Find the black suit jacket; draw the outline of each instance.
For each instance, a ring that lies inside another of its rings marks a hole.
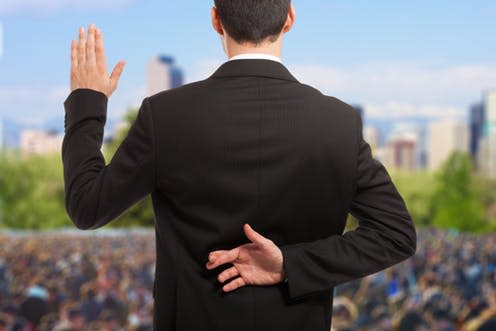
[[[303,330],[328,331],[330,327],[333,289],[336,285],[377,272],[410,257],[416,251],[416,231],[406,206],[383,165],[372,157],[369,145],[362,137],[362,121],[357,111],[348,104],[301,83],[281,64],[270,59],[231,60],[222,65],[207,79],[153,95],[143,100],[136,120],[114,156],[107,165],[100,151],[106,117],[107,98],[103,93],[89,89],[74,89],[65,101],[65,136],[62,149],[67,213],[79,229],[96,229],[112,220],[150,193],[153,201],[156,235],[156,265],[153,291],[155,303],[154,320],[155,330],[237,330]],[[205,266],[210,250],[229,249],[248,242],[241,227],[246,222],[281,248],[288,282],[269,286],[247,286],[225,293],[216,277],[228,264],[209,271]],[[343,233],[349,211],[359,220],[359,228]]]

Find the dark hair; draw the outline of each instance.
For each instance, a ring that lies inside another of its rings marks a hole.
[[[259,44],[269,38],[269,42],[274,42],[284,26],[289,11],[291,0],[214,0],[221,21],[228,34],[238,43],[249,42]]]

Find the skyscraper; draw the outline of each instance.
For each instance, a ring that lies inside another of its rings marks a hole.
[[[483,137],[485,137],[487,142],[487,154],[488,158],[487,163],[487,175],[491,178],[496,178],[496,90],[492,90],[486,92],[484,96],[484,106],[486,113],[485,120],[483,128]]]
[[[175,88],[183,85],[183,71],[176,65],[173,57],[165,55],[154,56],[149,62],[147,69],[147,85],[146,96],[152,95],[164,90]]]
[[[386,144],[381,149],[380,153],[380,158],[384,165],[389,169],[399,169],[407,171],[413,171],[417,169],[418,165],[417,158],[419,137],[417,128],[407,123],[398,123],[395,127],[390,135]]]
[[[485,120],[485,114],[484,103],[476,103],[471,106],[469,115],[470,121],[470,136],[469,134],[470,141],[470,145],[469,147],[471,156],[477,167],[478,167],[477,162],[477,156],[479,153],[479,149],[481,140],[483,133],[483,127]]]
[[[435,122],[429,124],[428,134],[429,136],[427,144],[427,161],[428,169],[433,170],[438,170],[442,163],[447,160],[451,153],[455,151],[468,152],[469,150],[468,126],[464,123],[460,123],[451,119],[443,120]]]

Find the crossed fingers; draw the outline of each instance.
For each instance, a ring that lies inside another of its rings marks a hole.
[[[218,250],[209,254],[209,260],[206,265],[207,269],[211,270],[223,264],[228,263],[234,263],[238,259],[239,253],[239,247],[229,250]],[[232,266],[219,274],[217,278],[221,283],[236,276],[241,275],[236,267],[237,266]],[[247,284],[242,277],[238,277],[232,281],[227,284],[223,286],[223,290],[227,292],[238,288]]]

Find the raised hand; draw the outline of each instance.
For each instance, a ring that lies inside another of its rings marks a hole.
[[[70,78],[72,91],[78,88],[87,88],[99,91],[103,93],[108,97],[114,92],[117,87],[119,79],[121,75],[126,62],[121,60],[114,68],[110,76],[108,75],[107,66],[104,49],[103,35],[100,29],[93,24],[88,27],[88,35],[86,40],[84,28],[80,26],[79,33],[79,41],[72,40],[71,47],[71,71]]]
[[[281,251],[270,239],[266,238],[251,228],[248,224],[244,224],[243,229],[247,237],[253,243],[247,243],[230,250],[222,250],[212,251],[209,255],[209,261],[206,265],[207,269],[212,269],[226,263],[231,263],[235,265],[219,274],[218,279],[221,283],[234,277],[239,276],[224,286],[223,290],[227,292],[234,290],[245,285],[271,285],[279,283],[283,281],[285,277],[283,266],[283,257]]]

